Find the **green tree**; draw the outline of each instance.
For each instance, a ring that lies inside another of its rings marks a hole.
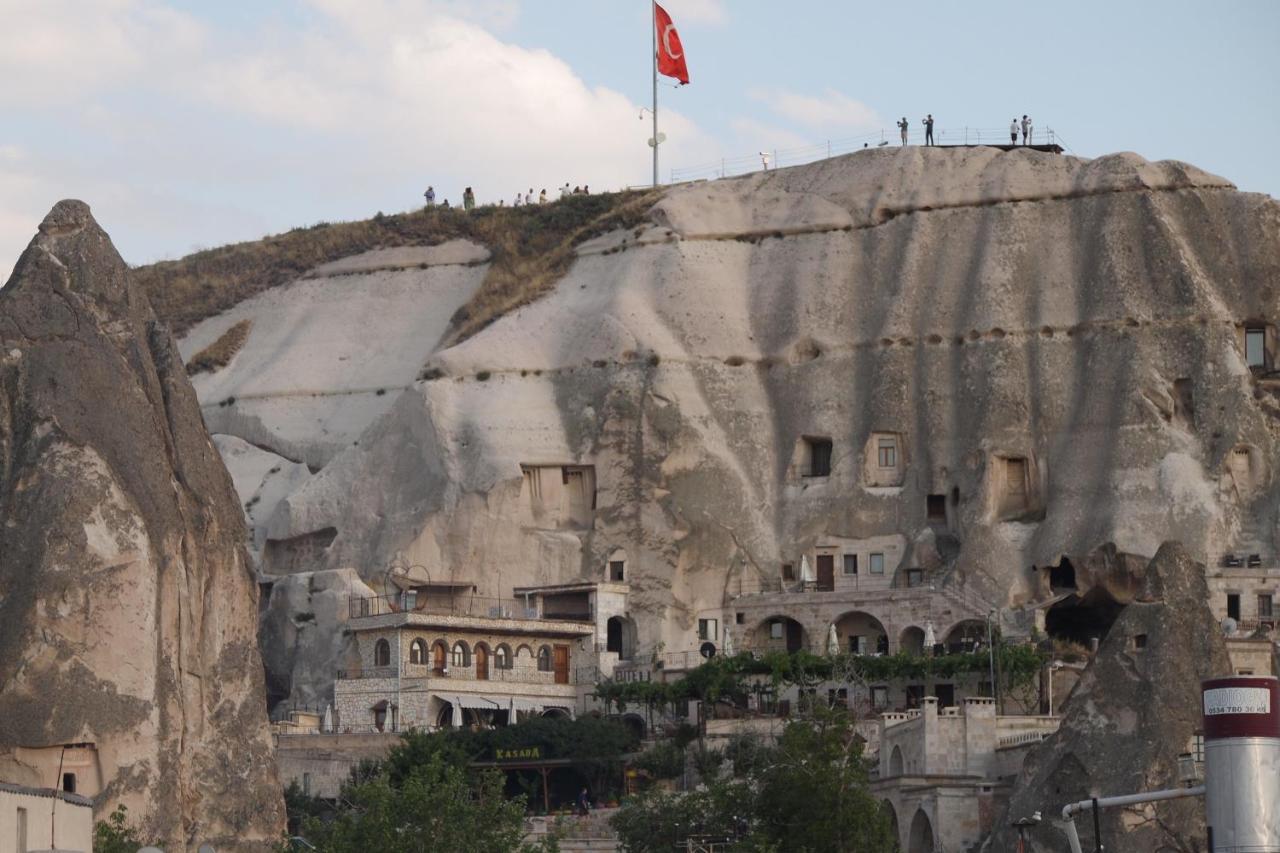
[[[756,808],[752,787],[746,782],[714,777],[703,787],[691,792],[674,793],[652,788],[639,795],[628,798],[610,821],[624,849],[630,853],[668,853],[689,836],[709,836],[736,837],[742,839],[740,850],[769,849],[751,845],[756,840],[748,837],[751,831],[751,816]]]
[[[146,844],[138,836],[137,830],[127,820],[127,806],[121,804],[103,821],[99,821],[95,824],[93,847],[94,853],[135,853]]]
[[[522,849],[524,803],[504,799],[502,775],[492,771],[469,777],[465,769],[446,762],[441,755],[433,755],[427,762],[413,767],[396,788],[386,773],[348,787],[343,795],[350,805],[339,811],[330,823],[311,817],[304,822],[303,835],[323,853],[428,853],[445,850],[461,853],[505,853]]]
[[[770,764],[758,769],[757,830],[771,841],[788,850],[809,853],[881,853],[895,848],[888,819],[869,790],[867,761],[863,757],[861,740],[854,736],[852,722],[846,714],[833,711],[819,712],[810,720],[790,723],[781,735]]]

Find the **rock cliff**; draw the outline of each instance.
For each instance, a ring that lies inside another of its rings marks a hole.
[[[373,581],[396,556],[427,566],[431,577],[474,581],[483,595],[508,595],[512,585],[603,577],[607,562],[623,562],[639,648],[694,649],[699,617],[732,624],[732,595],[772,583],[820,546],[856,552],[891,544],[886,573],[900,585],[909,567],[973,600],[1017,608],[1049,597],[1047,568],[1070,556],[1083,593],[1132,555],[1149,558],[1166,539],[1180,539],[1201,562],[1240,547],[1274,558],[1278,520],[1275,325],[1280,309],[1280,205],[1185,164],[1120,154],[1093,159],[976,147],[878,149],[742,178],[672,187],[651,210],[644,225],[590,240],[555,289],[458,343],[427,346],[424,380],[377,399],[378,417],[342,448],[325,449],[322,467],[255,513],[266,574],[352,567]],[[259,427],[240,429],[230,406],[205,398],[210,423],[253,443]],[[1245,329],[1264,329],[1270,364],[1252,369],[1245,359]],[[305,335],[307,302],[294,306],[291,330]],[[231,362],[225,376],[250,377],[253,361]],[[208,320],[207,340],[236,318]],[[433,325],[422,339],[449,341]]]
[[[262,667],[257,644],[257,595],[246,552],[244,517],[225,468],[207,433],[177,350],[108,238],[81,201],[62,201],[52,209],[0,294],[0,779],[46,787],[58,785],[64,747],[74,744],[83,757],[81,790],[101,782],[94,809],[99,818],[124,803],[145,834],[171,851],[193,850],[204,842],[223,850],[261,849],[283,830],[283,808],[266,721]]]
[[[1017,837],[1009,825],[1012,821],[1042,811],[1044,822],[1028,832],[1029,853],[1065,850],[1065,838],[1057,821],[1064,805],[1086,799],[1178,787],[1177,760],[1180,753],[1192,752],[1190,741],[1202,722],[1200,681],[1232,672],[1221,633],[1206,602],[1208,595],[1202,569],[1181,546],[1171,543],[1162,547],[1147,569],[1142,589],[1117,619],[1065,705],[1061,729],[1031,751],[1014,786],[1006,821],[1002,820],[986,849],[994,851],[1013,850]],[[1203,849],[1205,820],[1202,800],[1188,799],[1102,812],[1101,826],[1105,848],[1143,853],[1170,850]],[[1092,816],[1087,814],[1076,822],[1084,849],[1094,849]]]

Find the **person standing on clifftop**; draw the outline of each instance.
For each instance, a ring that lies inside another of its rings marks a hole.
[[[424,193],[425,205],[428,209],[433,208],[435,204],[435,193],[432,186],[429,186]]]
[[[909,124],[904,115],[897,125],[900,130],[901,145],[905,147],[908,143],[908,134]]]
[[[1021,121],[1021,128],[1023,139],[1023,145],[1028,145],[1031,128],[1031,121],[1028,116],[1024,114]]]
[[[1011,145],[1017,145],[1018,131],[1019,128],[1017,118],[1011,120],[1010,130],[1011,136]]]
[[[471,187],[467,187],[464,189],[463,200],[463,206],[465,210],[470,211],[475,207],[475,197]]]
[[[934,120],[931,114],[927,114],[926,118],[922,120],[926,130],[926,140],[925,144],[930,146],[935,145],[933,135]]]
[[[543,188],[540,193],[538,199],[538,203],[541,205],[546,204],[548,200],[547,194],[547,190]]]
[[[567,198],[573,193],[568,182],[560,188],[560,198],[563,199]]]

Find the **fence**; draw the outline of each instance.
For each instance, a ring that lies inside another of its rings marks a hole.
[[[722,158],[717,161],[671,170],[671,183],[713,179],[814,162],[863,149],[902,145],[899,131],[895,128],[798,147],[775,149],[753,154]],[[955,127],[945,128],[935,125],[934,142],[938,145],[1010,145],[1009,127]],[[1060,136],[1052,128],[1034,129],[1029,143],[1046,145],[1063,144]],[[925,132],[918,122],[913,122],[908,132],[908,145],[922,145],[925,141]],[[767,154],[768,166],[763,160]]]
[[[399,613],[415,613],[493,618],[562,621],[593,621],[594,617],[591,607],[575,612],[540,612],[534,602],[523,599],[476,596],[441,596],[408,593],[395,596],[351,596],[349,600],[349,617],[355,619]]]

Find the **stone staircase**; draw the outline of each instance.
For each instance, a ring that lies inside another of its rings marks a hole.
[[[1270,543],[1271,538],[1265,522],[1257,512],[1246,512],[1242,516],[1240,532],[1230,553],[1247,562],[1249,555],[1260,554],[1263,567],[1275,566],[1274,551]]]

